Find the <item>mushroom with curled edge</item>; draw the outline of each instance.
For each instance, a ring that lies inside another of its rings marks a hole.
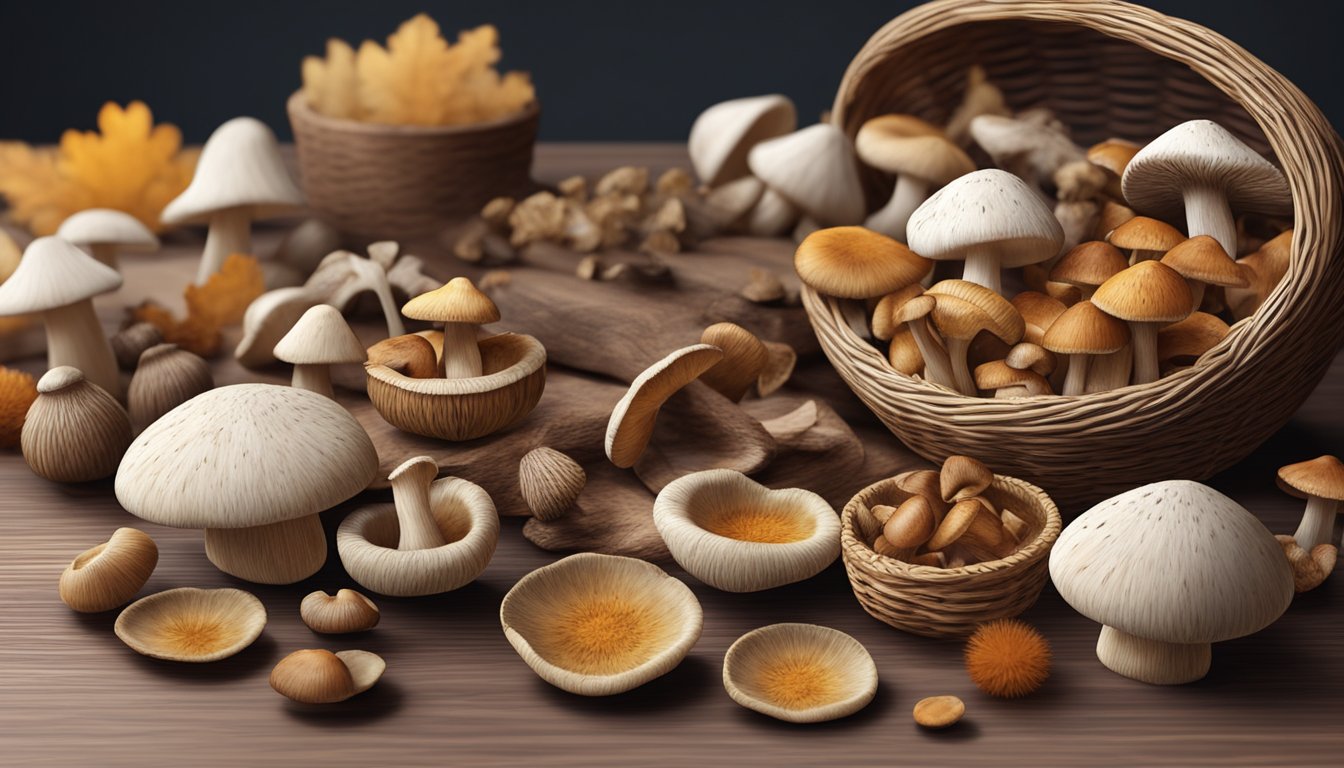
[[[1139,487],[1099,503],[1075,519],[1060,535],[1049,557],[1050,576],[1061,596],[1078,612],[1103,625],[1096,650],[1101,664],[1121,675],[1152,684],[1185,684],[1203,678],[1211,666],[1211,644],[1252,634],[1274,622],[1288,607],[1294,595],[1293,573],[1278,542],[1259,520],[1234,501],[1208,487],[1192,481],[1170,480]]]
[[[994,360],[978,365],[974,371],[975,382],[979,390],[993,393],[993,398],[1002,399],[1042,396],[1053,394],[1053,390],[1045,377],[1029,369],[1017,369],[1008,365],[1005,360]]]
[[[695,380],[723,359],[723,352],[719,348],[706,344],[697,344],[673,352],[651,366],[638,376],[612,411],[605,438],[606,455],[616,467],[629,468],[635,464],[648,446],[661,407],[672,395]]]
[[[1185,319],[1177,323],[1162,328],[1158,333],[1157,343],[1159,360],[1164,368],[1190,365],[1222,340],[1230,331],[1230,327],[1220,317],[1204,312],[1194,312]]]
[[[294,701],[305,704],[330,704],[344,701],[371,688],[381,677],[387,667],[385,661],[377,654],[360,650],[349,650],[334,652],[321,649],[302,649],[289,654],[274,667],[269,678],[270,685],[278,693]]]
[[[440,362],[440,376],[448,379],[481,377],[482,363],[477,334],[478,326],[499,321],[500,313],[494,302],[465,277],[457,277],[438,289],[416,297],[403,306],[402,313],[409,318],[443,323],[443,350]]]
[[[908,244],[913,251],[928,259],[964,261],[963,279],[1001,293],[1001,269],[1039,263],[1058,255],[1065,234],[1059,222],[1037,193],[1016,176],[997,168],[974,172],[957,178],[932,195],[911,214],[907,226]]]
[[[159,239],[136,218],[122,211],[110,209],[94,208],[77,212],[63,221],[55,235],[87,250],[98,261],[114,269],[118,269],[118,252],[152,252],[159,248]]]
[[[1284,277],[1291,263],[1293,230],[1289,229],[1269,240],[1254,252],[1237,260],[1248,278],[1248,285],[1243,288],[1227,288],[1226,293],[1227,304],[1236,319],[1243,319],[1254,313]]]
[[[337,532],[337,546],[341,561],[350,576],[362,586],[380,594],[401,597],[431,595],[455,590],[473,581],[485,570],[497,546],[500,520],[491,497],[480,486],[457,477],[435,479],[439,467],[430,457],[420,456],[404,462],[389,475],[395,503],[359,508],[342,522]]]
[[[46,328],[48,370],[67,365],[80,370],[86,378],[116,398],[120,398],[122,390],[116,359],[92,304],[92,297],[116,290],[122,285],[122,276],[115,270],[97,261],[72,244],[58,237],[40,237],[29,243],[17,268],[0,286],[0,316],[40,315]]]
[[[1303,517],[1294,535],[1297,544],[1308,550],[1333,539],[1335,518],[1344,506],[1344,465],[1336,456],[1324,455],[1314,459],[1285,466],[1278,470],[1278,483],[1281,489],[1293,496],[1306,499],[1307,503]]]
[[[723,351],[723,358],[699,377],[703,382],[732,401],[739,402],[756,383],[767,363],[769,354],[762,341],[749,331],[733,323],[723,322],[707,327],[701,337],[701,343],[717,347]]]
[[[1048,280],[1073,285],[1079,288],[1081,299],[1090,299],[1097,288],[1108,279],[1129,266],[1127,259],[1114,245],[1101,241],[1090,241],[1079,244],[1068,251],[1051,267]]]
[[[925,294],[934,297],[935,303],[931,317],[945,343],[958,391],[973,397],[977,392],[974,380],[968,365],[968,354],[972,340],[983,331],[988,331],[993,337],[1010,346],[1021,340],[1025,330],[1025,323],[1013,305],[992,289],[973,282],[962,280],[943,280],[931,287]]]
[[[753,146],[748,155],[748,164],[753,174],[762,180],[767,188],[780,195],[822,226],[858,225],[864,218],[865,202],[852,143],[841,129],[828,123],[819,123],[789,134],[770,139]]]
[[[1131,333],[1125,322],[1102,311],[1089,301],[1082,301],[1069,308],[1059,316],[1046,332],[1041,344],[1047,349],[1058,354],[1068,356],[1068,369],[1062,391],[1066,397],[1085,394],[1089,367],[1094,356],[1116,353],[1129,343]],[[1125,382],[1118,382],[1115,386],[1124,386]]]
[[[1213,286],[1228,288],[1244,287],[1248,285],[1244,271],[1213,238],[1207,235],[1199,235],[1187,239],[1170,250],[1162,257],[1161,262],[1170,267],[1185,278],[1192,296],[1192,311],[1197,311],[1204,302],[1206,287]]]
[[[1106,234],[1106,241],[1118,249],[1130,252],[1129,264],[1134,265],[1141,261],[1159,259],[1168,251],[1187,239],[1181,232],[1165,222],[1144,216],[1135,216],[1122,223]]]
[[[932,263],[891,237],[857,226],[822,228],[805,237],[795,250],[794,267],[801,281],[819,293],[841,299],[841,309],[849,325],[861,336],[867,336],[868,327],[865,307],[859,302],[893,293],[922,280],[932,270]]]
[[[377,474],[378,456],[366,431],[344,408],[322,395],[291,387],[251,383],[216,388],[192,399],[159,418],[135,439],[116,472],[115,492],[122,506],[142,520],[180,528],[204,528],[206,555],[220,570],[247,581],[271,584],[291,584],[314,574],[326,561],[327,547],[319,514],[365,489]]]
[[[954,503],[978,496],[991,486],[994,478],[993,473],[984,463],[971,457],[959,455],[954,455],[947,458],[938,473],[939,483],[939,496],[945,503]]]
[[[1202,119],[1179,124],[1149,143],[1131,159],[1121,180],[1125,198],[1135,209],[1166,217],[1180,215],[1183,209],[1188,236],[1211,235],[1229,255],[1237,253],[1237,236],[1234,212],[1286,217],[1292,213],[1292,196],[1283,172],[1215,122]]]
[[[1157,349],[1157,333],[1161,327],[1181,321],[1191,314],[1191,294],[1185,281],[1179,273],[1158,261],[1142,261],[1107,280],[1094,294],[1091,302],[1104,312],[1129,323],[1133,353],[1133,384],[1143,384],[1157,381],[1160,372]]]
[[[929,191],[975,170],[975,164],[965,152],[944,135],[940,129],[914,116],[891,114],[872,118],[863,123],[855,139],[855,148],[859,159],[869,166],[895,176],[894,191],[889,202],[865,220],[864,226],[902,241],[906,241],[906,223],[912,213],[928,196]]]
[[[334,399],[330,370],[331,365],[363,363],[367,358],[366,351],[339,311],[330,305],[320,304],[307,310],[284,337],[275,345],[274,354],[277,360],[294,364],[292,386],[310,391]]]
[[[1037,344],[1023,341],[1013,346],[1003,360],[1009,367],[1019,371],[1029,370],[1047,379],[1054,375],[1058,366],[1058,360],[1054,353]]]
[[[908,332],[896,318],[899,311],[908,301],[923,294],[924,287],[916,282],[901,289],[883,296],[872,309],[871,331],[876,340],[890,341],[894,336],[903,331]]]
[[[747,155],[754,146],[763,141],[794,132],[797,124],[796,110],[791,100],[782,95],[771,94],[729,100],[712,105],[697,116],[690,130],[687,147],[692,166],[703,183],[714,188],[748,175]]]
[[[209,230],[196,279],[197,284],[202,284],[218,271],[229,254],[253,254],[251,231],[252,221],[274,218],[299,212],[305,204],[304,197],[289,175],[274,134],[264,123],[249,117],[238,117],[225,122],[217,128],[204,145],[190,185],[164,208],[160,220],[171,226],[206,223]]]

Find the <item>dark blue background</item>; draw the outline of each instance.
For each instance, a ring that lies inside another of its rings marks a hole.
[[[662,2],[493,0],[329,0],[322,2],[239,0],[106,0],[97,3],[5,0],[0,17],[0,68],[4,108],[0,115],[0,137],[53,142],[64,127],[91,127],[98,107],[106,100],[146,100],[159,118],[179,123],[190,141],[202,141],[216,124],[241,113],[260,117],[288,137],[284,100],[298,86],[300,58],[323,50],[326,38],[336,35],[356,44],[366,38],[384,39],[401,21],[422,10],[431,13],[453,37],[458,29],[491,21],[501,30],[505,66],[532,72],[543,107],[542,138],[552,140],[681,140],[700,108],[729,97],[776,91],[792,95],[805,119],[827,108],[846,65],[872,31],[916,3],[905,0],[834,0],[808,3],[759,0]],[[1301,86],[1339,127],[1344,122],[1343,3],[1332,0],[1150,0],[1149,6],[1211,26],[1252,51]]]

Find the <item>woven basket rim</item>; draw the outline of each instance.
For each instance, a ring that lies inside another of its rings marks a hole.
[[[441,137],[463,136],[482,133],[523,124],[538,119],[540,114],[539,100],[533,99],[522,110],[507,116],[488,121],[451,125],[402,125],[361,121],[324,115],[311,107],[300,88],[291,95],[286,103],[291,119],[299,119],[327,130],[353,134],[389,136]]]
[[[844,558],[847,563],[882,576],[933,585],[951,581],[963,581],[967,578],[1005,572],[1029,565],[1047,554],[1062,531],[1062,518],[1056,504],[1044,490],[1019,478],[995,474],[991,487],[1003,491],[1010,487],[1041,502],[1038,510],[1046,520],[1042,529],[1032,541],[1006,557],[955,568],[940,568],[915,564],[877,554],[870,545],[860,540],[855,532],[855,521],[861,497],[881,487],[897,484],[900,479],[920,470],[911,470],[873,483],[858,491],[841,511],[841,541]]]

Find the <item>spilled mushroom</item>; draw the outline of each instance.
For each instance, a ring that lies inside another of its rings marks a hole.
[[[632,383],[626,393],[616,405],[609,420],[605,438],[606,455],[616,467],[626,468],[633,467],[648,446],[660,409],[670,397],[696,379],[723,359],[723,352],[719,348],[706,344],[697,344],[673,352],[643,371]]]
[[[1281,467],[1277,474],[1279,487],[1289,494],[1307,501],[1302,519],[1293,537],[1298,545],[1307,550],[1332,541],[1336,517],[1344,506],[1344,465],[1336,456],[1324,455],[1314,459]]]
[[[326,634],[342,634],[366,631],[376,627],[380,619],[380,611],[370,599],[353,589],[342,588],[334,595],[318,590],[305,596],[300,605],[300,617],[304,624],[315,632]]]
[[[380,679],[386,668],[386,662],[378,655],[367,651],[353,650],[333,652],[323,649],[302,649],[289,654],[274,667],[269,677],[269,683],[276,692],[294,701],[305,704],[329,704],[341,702],[368,690]]]
[[[85,551],[73,559],[61,575],[58,588],[60,600],[75,611],[89,613],[108,611],[125,604],[144,586],[157,565],[159,553],[156,544],[148,534],[133,528],[122,527],[117,529],[108,540]]]

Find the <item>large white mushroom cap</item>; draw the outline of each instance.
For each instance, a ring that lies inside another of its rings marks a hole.
[[[827,123],[818,123],[790,134],[757,144],[748,154],[748,163],[752,172],[771,189],[792,203],[823,226],[859,224],[865,215],[865,201],[852,142],[838,127]]]
[[[1209,644],[1252,634],[1275,621],[1286,610],[1294,595],[1292,572],[1275,537],[1243,507],[1212,488],[1187,480],[1170,480],[1143,486],[1110,498],[1089,509],[1063,531],[1050,554],[1050,574],[1061,596],[1078,612],[1098,622],[1137,637],[1168,643]]]
[[[707,185],[715,187],[748,174],[747,153],[756,143],[795,131],[797,122],[794,104],[786,96],[772,94],[728,100],[712,105],[699,115],[692,126],[688,141],[688,152],[697,176]]]
[[[169,225],[206,223],[213,214],[226,209],[246,208],[250,219],[265,219],[297,212],[305,203],[304,196],[292,180],[284,164],[276,138],[270,128],[253,117],[237,117],[218,127],[204,145],[192,180],[188,188],[166,206],[160,220]]]
[[[1018,177],[1000,169],[986,169],[967,174],[951,181],[917,208],[907,222],[908,246],[922,257],[937,260],[964,260],[969,251],[991,249],[997,254],[1000,268],[1014,268],[1036,263],[1057,255],[1064,237],[1060,223],[1038,194]]]

